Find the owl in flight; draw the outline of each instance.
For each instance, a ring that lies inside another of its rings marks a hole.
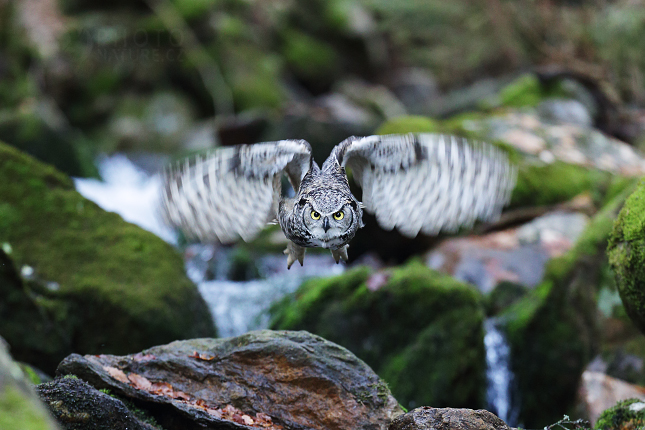
[[[509,164],[506,154],[490,144],[469,142],[459,137],[430,134],[409,134],[348,138],[333,148],[330,155],[320,167],[312,158],[310,144],[303,140],[287,140],[223,148],[165,171],[162,198],[163,213],[167,222],[177,227],[189,238],[230,244],[240,238],[249,242],[269,223],[277,221],[288,240],[286,253],[288,269],[297,259],[302,266],[306,247],[321,247],[330,249],[335,262],[347,261],[348,244],[362,224],[363,209],[374,214],[381,227],[388,230],[396,228],[405,236],[414,237],[420,232],[431,235],[444,231],[454,232],[461,226],[471,226],[477,218],[486,222],[497,218],[508,200],[515,182],[515,168]],[[362,189],[362,203],[351,193],[345,168],[350,168],[354,179]],[[282,195],[281,179],[285,173],[295,192],[295,197],[289,198]]]

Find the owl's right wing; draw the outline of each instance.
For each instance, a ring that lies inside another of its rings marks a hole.
[[[211,241],[230,243],[241,238],[246,241],[252,240],[268,223],[276,218],[281,191],[281,177],[285,172],[296,191],[310,166],[311,160],[311,147],[305,140],[284,140],[280,141],[222,148],[205,157],[198,156],[164,172],[161,208],[166,222],[178,228],[189,238],[206,242]]]
[[[477,218],[486,221],[498,218],[502,208],[508,201],[515,183],[516,169],[509,164],[506,154],[490,144],[471,142],[459,137],[430,134],[407,134],[348,138],[335,147],[330,157],[342,166],[351,168],[355,179],[363,190],[362,200],[367,211],[375,215],[380,225],[387,230],[395,227],[404,235],[414,237],[420,232],[427,234],[436,234],[440,231],[455,231],[461,226],[471,226]]]

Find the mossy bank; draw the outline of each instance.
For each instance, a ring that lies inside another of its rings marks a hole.
[[[76,192],[70,179],[56,170],[0,142],[0,244],[3,250],[0,289],[0,334],[10,343],[14,357],[51,372],[62,358],[72,352],[97,354],[102,353],[122,354],[178,339],[214,335],[215,331],[211,316],[196,287],[185,275],[181,257],[171,246],[152,234],[124,221],[119,215],[105,211]]]

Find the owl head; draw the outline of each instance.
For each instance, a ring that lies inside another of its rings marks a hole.
[[[354,236],[357,230],[363,226],[362,217],[362,210],[356,200],[350,195],[345,196],[341,195],[333,196],[323,194],[319,196],[314,195],[307,198],[301,198],[294,209],[294,215],[301,217],[302,224],[309,238],[310,245],[332,249],[336,249],[348,243]]]

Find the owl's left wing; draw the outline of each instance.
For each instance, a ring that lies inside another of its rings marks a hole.
[[[296,190],[311,164],[311,147],[305,140],[284,140],[272,142],[223,148],[205,157],[198,156],[193,162],[188,161],[164,172],[164,186],[161,199],[162,212],[166,222],[178,228],[189,238],[204,241],[218,241],[222,243],[231,243],[241,238],[246,241],[251,240],[271,221],[275,219],[281,191],[281,176],[285,172]]]
[[[488,221],[498,217],[502,208],[508,201],[515,183],[516,173],[515,168],[509,164],[506,153],[489,144],[469,142],[460,137],[428,134],[372,136],[360,138],[352,137],[337,145],[329,156],[342,166],[350,168],[356,180],[363,190],[362,199],[366,209],[375,215],[380,225],[387,230],[395,227],[404,235],[414,237],[420,232],[427,234],[436,234],[440,231],[455,231],[461,226],[471,226],[476,219]]]

